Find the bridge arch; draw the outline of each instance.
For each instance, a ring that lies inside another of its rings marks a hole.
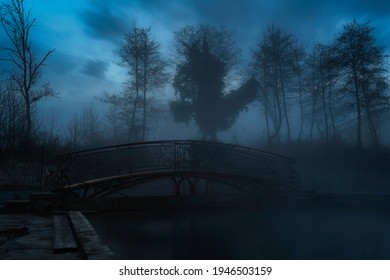
[[[177,195],[181,193],[180,188],[183,182],[189,182],[191,193],[195,194],[197,182],[202,179],[222,182],[239,188],[244,186],[244,192],[250,190],[246,186],[267,189],[293,189],[299,184],[299,175],[291,168],[294,161],[290,158],[256,149],[235,145],[205,141],[193,141],[171,140],[169,141],[160,141],[142,142],[98,148],[64,154],[57,157],[58,166],[50,175],[49,182],[50,188],[54,191],[70,192],[75,191],[81,191],[83,196],[93,195],[98,196],[105,196],[133,186],[153,181],[165,179],[172,179]]]

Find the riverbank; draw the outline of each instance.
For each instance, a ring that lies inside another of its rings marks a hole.
[[[265,260],[273,259],[278,260],[365,260],[390,259],[390,243],[388,237],[390,233],[390,214],[376,209],[361,210],[348,208],[272,208],[263,209],[238,207],[234,208],[200,209],[189,209],[181,211],[123,211],[99,212],[85,215],[96,230],[103,241],[115,252],[119,259],[134,260],[178,259],[205,260],[215,259],[238,260],[244,259]]]
[[[308,192],[299,192],[236,197],[221,196],[217,197],[187,196],[155,197],[91,199],[84,200],[74,197],[65,198],[54,194],[40,194],[36,196],[42,200],[29,202],[29,210],[23,209],[16,213],[16,207],[25,207],[22,202],[8,203],[9,208],[0,213],[0,259],[171,259],[210,259],[273,258],[300,259],[343,258],[372,259],[390,258],[390,247],[366,253],[371,243],[377,247],[384,242],[383,234],[390,234],[389,222],[390,212],[390,196],[337,194],[315,194]],[[328,244],[340,244],[332,249],[336,253],[328,253],[323,241]],[[285,255],[279,244],[285,242],[289,249]],[[338,254],[337,246],[342,246],[343,242],[347,243],[343,252]],[[356,246],[360,246],[361,239],[364,243],[359,252],[353,251]],[[302,244],[299,250],[294,249],[296,244]],[[311,248],[321,248],[322,253]],[[84,215],[80,211],[86,211]]]
[[[60,213],[69,219],[69,223],[59,225],[54,223],[56,214],[39,215],[32,213],[16,213],[0,214],[0,259],[7,260],[69,260],[92,259],[115,259],[115,255],[101,242],[96,232],[80,212]],[[65,240],[69,241],[70,238],[74,238],[76,247],[67,247]],[[72,236],[63,236],[68,229]],[[62,248],[57,246],[63,242]]]

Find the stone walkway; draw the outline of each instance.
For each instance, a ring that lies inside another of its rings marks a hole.
[[[115,257],[107,247],[102,245],[96,233],[81,213],[77,212],[69,212],[73,226],[76,230],[76,238],[78,238],[82,248],[75,252],[54,252],[53,247],[53,216],[41,216],[30,214],[0,214],[0,259],[7,260],[63,260],[96,259],[111,259]]]
[[[30,214],[0,214],[0,259],[19,260],[34,260],[57,259],[63,260],[72,259],[81,259],[81,256],[79,252],[75,252],[53,253],[53,221],[52,216],[41,216]]]

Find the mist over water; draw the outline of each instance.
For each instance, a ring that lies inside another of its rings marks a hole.
[[[93,214],[86,216],[102,238],[117,255],[121,259],[390,259],[390,242],[387,237],[390,233],[389,214],[378,211],[365,211],[342,209],[319,208],[313,209],[246,209],[207,209],[192,211],[162,212],[112,212]]]
[[[102,212],[86,215],[105,243],[122,259],[390,259],[390,210],[387,202],[390,191],[390,133],[389,32],[388,3],[376,1],[344,1],[310,4],[306,1],[200,1],[196,0],[146,1],[97,1],[80,4],[81,1],[42,1],[2,0],[0,7],[0,78],[0,202],[28,199],[30,189],[42,190],[45,184],[63,188],[67,172],[94,171],[93,176],[76,178],[72,183],[83,185],[86,180],[107,180],[114,161],[130,167],[118,175],[134,175],[132,165],[140,164],[143,159],[151,158],[150,181],[109,195],[128,196],[134,203],[141,196],[175,200],[190,195],[219,200],[219,194],[242,195],[238,190],[224,189],[223,183],[198,185],[185,176],[173,171],[164,181],[155,182],[155,162],[165,162],[162,150],[138,150],[133,153],[112,152],[112,157],[97,156],[76,166],[74,160],[65,168],[56,162],[55,156],[93,148],[166,140],[205,140],[212,142],[229,143],[263,150],[291,158],[299,183],[292,196],[289,188],[278,193],[281,197],[290,195],[295,202],[309,191],[313,202],[319,197],[332,203],[344,195],[337,207],[312,205],[297,209],[267,201],[264,207],[201,208],[194,210],[135,210],[124,212]],[[266,168],[275,173],[273,158],[266,167],[238,161],[237,166],[255,170],[258,175]],[[170,158],[194,159],[201,154],[196,150]],[[227,160],[208,151],[205,155],[219,163]],[[222,164],[225,184],[232,171]],[[196,174],[202,180],[209,180],[207,169]],[[85,194],[91,195],[97,190],[92,187]],[[110,181],[110,187],[123,183]],[[27,32],[16,32],[15,26]],[[74,195],[82,197],[83,189]]]

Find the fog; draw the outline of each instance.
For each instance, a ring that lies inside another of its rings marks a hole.
[[[0,202],[0,210],[11,211],[9,205],[46,215],[53,210],[94,210],[88,218],[104,240],[120,258],[155,259],[388,259],[390,255],[388,237],[390,155],[389,4],[385,1],[206,0],[121,0],[83,1],[5,0],[0,3]],[[39,191],[37,202],[28,196]],[[8,247],[3,247],[0,256],[8,254]]]
[[[168,103],[178,99],[177,90],[173,84],[178,65],[183,62],[184,57],[180,55],[176,33],[181,32],[187,26],[199,26],[223,27],[228,33],[235,53],[234,62],[226,71],[222,93],[227,97],[230,90],[237,90],[253,73],[260,84],[259,89],[265,87],[257,68],[253,67],[254,53],[272,24],[290,37],[295,45],[303,48],[307,60],[316,44],[332,45],[344,26],[356,19],[360,25],[369,21],[376,47],[384,47],[385,53],[388,48],[386,39],[389,35],[384,11],[388,8],[382,2],[363,1],[358,4],[348,1],[320,3],[295,1],[247,1],[238,4],[234,1],[133,1],[129,3],[118,1],[84,2],[70,1],[66,3],[41,1],[23,1],[27,10],[31,9],[32,15],[31,19],[36,18],[28,39],[31,43],[33,52],[37,59],[42,58],[48,50],[55,50],[39,69],[40,74],[34,86],[38,88],[47,82],[56,94],[55,98],[43,98],[33,104],[35,142],[40,145],[50,145],[46,140],[55,138],[59,145],[68,145],[71,137],[70,128],[72,121],[85,119],[87,111],[95,117],[94,126],[101,136],[100,142],[94,143],[87,139],[78,139],[78,149],[109,144],[116,144],[138,140],[182,139],[202,139],[206,136],[199,129],[199,125],[193,118],[186,124],[176,122]],[[145,119],[144,139],[135,136],[119,137],[110,134],[113,124],[109,119],[110,103],[101,102],[106,93],[118,96],[125,91],[131,77],[121,54],[121,50],[126,43],[125,37],[135,23],[138,28],[150,28],[149,37],[158,47],[158,55],[167,63],[164,87],[148,89],[149,116]],[[258,96],[237,109],[234,121],[217,130],[218,141],[254,146],[267,142],[265,112],[259,91]],[[286,85],[287,100],[284,119],[279,126],[281,142],[287,142],[287,133],[291,134],[291,140],[324,140],[323,120],[316,118],[317,131],[313,133],[310,109],[304,115],[300,115],[297,92],[297,83],[289,78]],[[344,114],[337,112],[338,142],[354,143],[353,128],[356,124],[356,111],[340,107],[333,110],[343,110]],[[1,62],[3,99],[9,99],[7,91],[9,76],[16,64],[4,58]],[[376,115],[377,129],[384,147],[388,145],[386,114]],[[14,47],[2,27],[0,44],[5,48],[0,56],[5,58]],[[370,146],[370,136],[363,132],[366,146]],[[7,127],[5,106],[2,127]],[[304,119],[304,129],[300,131],[300,119]],[[371,129],[363,123],[362,132]],[[23,124],[14,124],[20,127],[23,135]],[[10,133],[2,129],[3,136]],[[307,100],[308,89],[304,89]],[[16,98],[22,97],[14,92]],[[11,146],[20,145],[14,142]],[[20,115],[24,114],[20,107]]]

